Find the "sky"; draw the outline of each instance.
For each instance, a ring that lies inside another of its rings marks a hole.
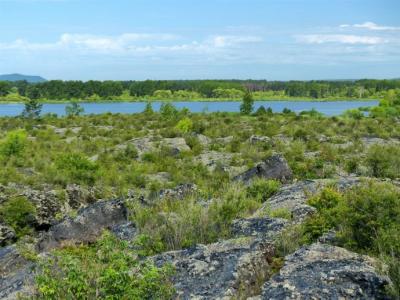
[[[0,74],[13,73],[40,75],[48,79],[79,80],[209,79],[247,79],[292,80],[380,78],[400,78],[400,0],[112,0],[0,0]]]

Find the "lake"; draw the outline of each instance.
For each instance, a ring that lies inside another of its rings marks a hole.
[[[256,101],[254,106],[256,110],[262,105],[265,107],[271,107],[274,112],[281,112],[285,107],[297,113],[314,109],[326,115],[331,116],[339,115],[347,110],[362,107],[370,107],[378,105],[379,101],[329,101],[325,102],[309,101]],[[80,103],[85,110],[84,114],[119,113],[138,113],[144,110],[146,102],[104,102],[100,103]],[[195,101],[191,102],[185,101],[173,101],[172,104],[179,109],[186,108],[193,112],[239,112],[240,102],[233,101],[217,102],[219,101],[209,102]],[[20,115],[25,105],[21,103],[11,104],[3,104],[0,104],[0,116],[16,116]],[[65,111],[66,103],[53,104],[48,103],[43,105],[42,114],[54,113],[60,116],[65,115]],[[153,109],[158,110],[163,102],[152,102]]]

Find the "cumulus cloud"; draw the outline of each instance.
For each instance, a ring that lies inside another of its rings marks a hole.
[[[379,31],[395,31],[400,30],[400,27],[388,26],[382,26],[372,22],[363,22],[365,23],[357,24],[352,24],[354,25],[347,24],[343,24],[339,26],[342,28],[357,28],[370,30]]]
[[[311,44],[339,43],[342,44],[361,44],[372,45],[385,43],[388,41],[385,39],[380,37],[374,36],[349,35],[349,34],[311,34],[307,35],[300,35],[295,38],[300,42]]]

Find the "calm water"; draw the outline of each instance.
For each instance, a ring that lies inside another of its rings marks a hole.
[[[332,116],[341,114],[347,110],[362,107],[378,106],[378,101],[342,101],[320,102],[298,101],[255,101],[255,110],[262,105],[265,107],[271,107],[274,112],[281,112],[285,107],[298,113],[304,111],[314,109],[326,115]],[[145,102],[109,102],[107,103],[81,103],[85,111],[85,114],[118,113],[135,113],[142,112],[145,107]],[[180,109],[185,107],[194,112],[239,112],[240,102],[193,102],[177,101],[171,103],[176,107]],[[23,110],[24,104],[0,104],[0,116],[18,116]],[[42,113],[54,113],[60,116],[65,115],[65,106],[68,104],[43,104]],[[163,102],[153,102],[153,109],[158,110]]]

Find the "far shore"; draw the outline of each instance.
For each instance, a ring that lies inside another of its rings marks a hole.
[[[85,99],[69,99],[57,100],[39,99],[38,102],[45,104],[66,104],[71,102],[88,103],[106,103],[129,102],[135,103],[140,102],[240,102],[243,100],[241,99],[203,98],[195,99],[159,99],[140,98],[136,99],[126,99],[94,100],[96,101]],[[254,99],[254,101],[266,102],[277,101],[292,101],[323,102],[329,102],[352,101],[378,101],[378,99],[364,98],[317,98],[297,97],[273,97],[266,99]],[[0,98],[0,104],[20,104],[26,102],[22,100],[20,101],[14,101],[4,100]]]

